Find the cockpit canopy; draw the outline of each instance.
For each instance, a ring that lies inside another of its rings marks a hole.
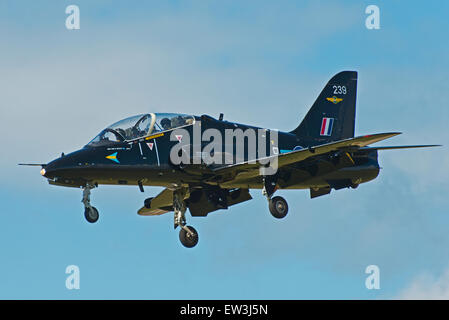
[[[194,116],[184,114],[166,113],[150,113],[146,114],[142,114],[126,118],[111,125],[102,131],[86,145],[95,147],[116,142],[120,142],[138,139],[152,134],[188,125],[193,124],[195,120]]]

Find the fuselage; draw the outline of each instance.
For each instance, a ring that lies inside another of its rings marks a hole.
[[[263,188],[262,176],[216,176],[211,169],[229,166],[238,163],[254,160],[263,156],[262,149],[267,156],[285,153],[312,146],[310,142],[292,133],[271,130],[227,121],[218,120],[208,116],[191,116],[162,113],[162,117],[170,114],[172,123],[177,117],[183,120],[174,126],[157,126],[162,120],[158,113],[132,117],[138,126],[131,126],[131,129],[113,125],[104,130],[86,146],[52,161],[45,166],[43,174],[51,184],[73,187],[83,187],[88,183],[92,184],[161,186],[168,187],[175,185],[217,185],[224,188]],[[297,189],[331,187],[337,189],[345,187],[353,187],[376,178],[379,172],[379,167],[376,150],[338,153],[317,157],[312,160],[279,168],[278,173],[278,188]],[[187,152],[184,156],[185,163],[178,164],[173,162],[173,147]],[[205,152],[221,160],[209,164],[203,159]],[[111,139],[112,133],[121,137]],[[135,137],[131,135],[133,131],[138,132]],[[221,144],[215,141],[221,136]],[[320,141],[315,141],[313,145],[319,145]],[[210,147],[214,140],[217,145]]]

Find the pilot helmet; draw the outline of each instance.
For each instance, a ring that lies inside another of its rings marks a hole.
[[[171,127],[171,123],[170,119],[166,118],[163,118],[160,122],[161,126],[165,129],[169,129]]]

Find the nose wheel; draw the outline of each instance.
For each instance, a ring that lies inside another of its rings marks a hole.
[[[89,207],[85,207],[84,215],[86,219],[89,223],[96,223],[99,218],[99,214],[98,210],[94,207],[93,206]]]
[[[94,223],[98,221],[99,217],[99,213],[97,209],[90,204],[90,190],[96,187],[95,185],[87,184],[86,185],[83,190],[83,194],[82,203],[83,203],[85,208],[84,213],[85,219],[90,223]]]

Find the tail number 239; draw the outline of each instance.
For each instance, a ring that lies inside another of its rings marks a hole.
[[[335,85],[332,87],[334,91],[333,90],[333,94],[341,94],[346,95],[347,91],[346,86]]]

